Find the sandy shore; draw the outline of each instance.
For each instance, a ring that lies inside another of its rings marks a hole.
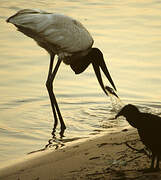
[[[149,173],[144,173],[140,170],[146,168],[150,166],[150,159],[146,155],[142,153],[138,153],[127,146],[126,143],[127,142],[132,146],[136,148],[141,149],[143,146],[139,139],[139,138],[135,129],[130,129],[130,130],[117,133],[107,134],[96,138],[90,139],[84,142],[76,144],[54,151],[48,150],[43,152],[37,153],[32,154],[27,156],[26,159],[16,164],[6,168],[0,169],[0,180],[89,180],[87,179],[96,180],[124,180],[128,179],[130,180],[134,179],[141,180],[161,180],[161,172]]]

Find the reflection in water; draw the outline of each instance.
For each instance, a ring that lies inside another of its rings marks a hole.
[[[55,135],[55,131],[54,134],[52,130],[52,138],[48,140],[48,142],[45,146],[44,148],[27,153],[30,154],[38,152],[43,151],[44,151],[48,149],[54,149],[56,150],[61,148],[65,146],[66,144],[67,143],[82,139],[87,138],[85,137],[81,138],[83,137],[66,138],[65,137],[63,134],[60,134],[60,137],[58,137]]]
[[[51,148],[57,150],[55,149],[59,149],[63,147],[64,146],[65,146],[63,139],[63,137],[58,138],[55,136],[52,137],[52,138],[48,140],[48,142],[45,146],[44,148],[27,153],[29,154],[34,153],[42,151],[44,151]]]

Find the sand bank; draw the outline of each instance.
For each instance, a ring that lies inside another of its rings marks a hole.
[[[42,152],[36,153],[29,155],[25,159],[20,162],[5,168],[0,169],[0,180],[80,180],[84,180],[88,179],[95,180],[123,180],[127,179],[150,180],[161,180],[161,172],[149,173],[144,173],[139,170],[150,166],[150,159],[146,155],[142,153],[138,153],[129,148],[126,144],[127,142],[134,147],[140,149],[144,146],[142,144],[139,140],[139,138],[135,129],[131,129],[129,130],[116,133],[106,134],[102,136],[96,138],[90,139],[84,142],[75,144],[55,151],[49,150]]]

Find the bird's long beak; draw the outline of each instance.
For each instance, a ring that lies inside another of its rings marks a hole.
[[[105,62],[103,58],[100,62],[100,67],[109,81],[115,90],[116,91],[117,91],[113,81],[107,68]]]
[[[107,78],[115,90],[116,90],[116,88],[112,79],[108,70],[104,61],[104,59],[103,59],[98,63],[93,62],[92,64],[97,78],[100,85],[102,89],[108,97],[108,94],[104,86],[101,75],[100,71],[100,67],[101,68]]]

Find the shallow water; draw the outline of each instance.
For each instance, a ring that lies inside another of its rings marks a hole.
[[[94,46],[100,48],[104,54],[105,60],[118,91],[117,92],[123,103],[132,103],[137,105],[142,111],[155,113],[161,115],[161,80],[160,76],[161,68],[161,2],[157,0],[146,0],[134,1],[136,0],[118,1],[107,0],[100,1],[96,0],[78,1],[67,0],[55,1],[49,0],[45,1],[41,0],[32,0],[29,2],[25,0],[17,1],[1,0],[0,5],[0,87],[0,161],[5,163],[12,159],[23,156],[27,153],[51,146],[57,146],[61,142],[60,144],[96,134],[105,131],[109,132],[118,130],[129,125],[122,119],[116,121],[112,119],[116,113],[112,106],[111,99],[105,96],[99,86],[91,66],[82,75],[75,75],[69,67],[63,64],[58,73],[55,82],[55,91],[59,105],[67,127],[63,141],[59,141],[59,132],[56,133],[58,139],[53,140],[51,134],[53,126],[53,121],[51,109],[47,91],[45,85],[49,62],[49,55],[34,42],[29,38],[18,32],[14,26],[5,22],[6,19],[17,11],[24,8],[36,8],[51,12],[56,12],[65,14],[74,17],[83,23],[91,33],[95,41]],[[107,79],[104,84],[109,85]]]

